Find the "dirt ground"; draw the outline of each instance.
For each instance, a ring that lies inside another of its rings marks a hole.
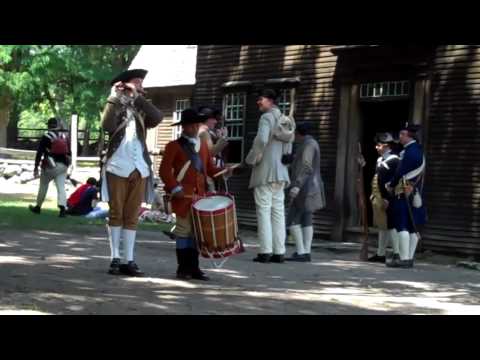
[[[242,232],[247,251],[230,259],[222,269],[214,269],[210,262],[203,260],[202,265],[212,280],[208,282],[188,282],[175,280],[174,275],[176,266],[174,242],[161,233],[139,232],[136,250],[137,262],[146,273],[146,278],[108,276],[109,248],[104,228],[96,226],[81,233],[67,233],[40,231],[5,231],[0,234],[0,314],[480,314],[480,272],[457,268],[453,265],[440,265],[420,261],[414,269],[390,269],[381,264],[358,262],[358,253],[354,248],[332,251],[324,247],[316,248],[311,263],[259,264],[251,261],[257,251],[255,233]]]

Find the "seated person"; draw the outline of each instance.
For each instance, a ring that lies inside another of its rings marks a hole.
[[[69,198],[67,201],[68,210],[67,208],[67,214],[72,215],[86,215],[91,212],[96,205],[96,201],[98,200],[98,184],[96,178],[89,178],[85,184],[80,186]]]

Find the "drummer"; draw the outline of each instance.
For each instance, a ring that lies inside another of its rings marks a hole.
[[[191,215],[191,208],[193,199],[205,195],[207,188],[207,176],[212,177],[222,169],[215,166],[206,141],[199,138],[198,133],[200,124],[206,119],[192,109],[185,109],[181,115],[181,120],[171,126],[182,125],[182,136],[178,139],[167,144],[160,168],[160,176],[165,186],[165,191],[171,195],[172,210],[176,215],[176,225],[173,231],[176,239],[176,252],[178,265],[177,272],[177,278],[185,280],[193,279],[200,280],[210,280],[199,268],[199,254],[193,231],[193,225]],[[230,168],[224,176],[230,176],[232,172]]]

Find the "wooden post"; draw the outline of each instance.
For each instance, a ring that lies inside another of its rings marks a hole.
[[[72,154],[72,165],[71,163],[72,169],[72,174],[75,169],[77,164],[78,148],[78,140],[77,142],[78,134],[78,114],[74,112],[73,114],[72,112],[71,125],[71,130],[70,139],[71,143],[70,146]]]

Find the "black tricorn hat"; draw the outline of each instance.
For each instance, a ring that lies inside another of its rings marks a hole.
[[[216,118],[222,115],[221,111],[220,110],[210,106],[202,106],[198,108],[198,114],[203,117],[205,117],[205,121],[206,120],[210,118]]]
[[[111,82],[112,87],[115,83],[120,82],[127,82],[132,79],[137,78],[145,79],[143,78],[145,78],[148,71],[143,69],[131,69],[133,70],[128,70],[123,72],[117,76],[116,76]]]
[[[306,135],[310,134],[313,128],[310,122],[301,122],[296,124],[296,132],[302,135]]]
[[[421,126],[419,125],[406,123],[405,126],[402,127],[401,130],[405,130],[409,132],[414,134],[421,130]]]
[[[204,122],[207,118],[203,114],[199,114],[195,109],[189,108],[181,112],[181,120],[177,122],[172,124],[171,126],[175,126],[182,125],[198,123]]]
[[[270,99],[274,101],[277,99],[278,95],[276,91],[272,89],[268,88],[260,91],[258,95],[258,99],[262,97]]]
[[[378,144],[378,143],[385,144],[389,144],[394,143],[396,142],[391,133],[387,132],[383,133],[377,133],[374,139],[374,142]]]

